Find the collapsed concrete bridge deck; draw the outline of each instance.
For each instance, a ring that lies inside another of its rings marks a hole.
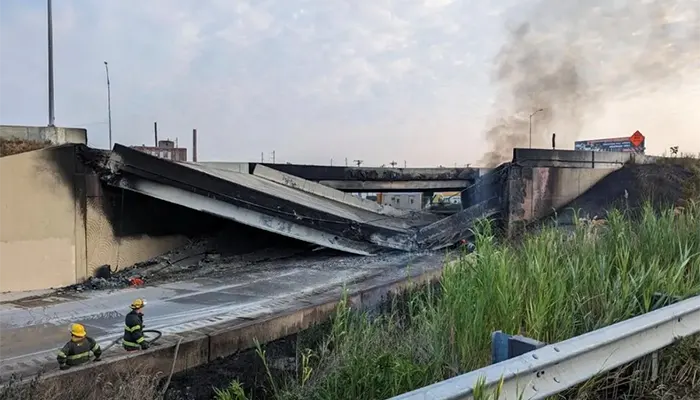
[[[257,167],[250,173],[235,172],[194,163],[177,163],[155,157],[121,145],[115,145],[101,174],[102,178],[107,184],[194,209],[299,240],[311,242],[321,246],[357,254],[368,255],[376,253],[381,249],[413,251],[443,248],[455,244],[451,236],[426,235],[435,229],[429,225],[439,222],[440,216],[419,212],[399,212],[390,207],[372,208],[369,201],[357,199],[351,203],[341,192],[329,195],[334,189],[326,188],[324,194],[307,190],[303,179],[294,178],[301,182],[291,185],[277,182],[270,177],[272,171],[259,172]],[[459,231],[470,228],[470,221],[462,218]],[[439,224],[443,229],[449,228],[449,218]],[[472,212],[470,216],[474,219],[483,215]]]
[[[79,257],[89,258],[104,231],[85,230],[81,241],[71,236],[94,219],[98,204],[82,197],[92,192],[107,214],[120,218],[99,218],[114,227],[113,240],[120,246],[125,239],[153,243],[141,230],[119,236],[125,218],[134,213],[143,224],[156,213],[155,225],[174,224],[176,230],[149,231],[148,236],[166,235],[165,245],[138,256],[137,262],[181,245],[183,241],[171,233],[207,218],[228,219],[246,225],[284,236],[354,254],[373,254],[377,257],[356,257],[347,264],[324,260],[304,266],[280,263],[269,271],[258,268],[245,271],[231,268],[230,275],[119,291],[107,295],[46,295],[32,302],[6,303],[0,317],[1,334],[25,338],[15,349],[2,348],[2,374],[23,373],[52,365],[54,347],[65,339],[65,328],[70,321],[82,321],[103,341],[119,334],[124,305],[134,296],[155,297],[152,326],[178,336],[166,335],[161,347],[138,356],[153,361],[164,371],[170,367],[179,336],[184,358],[175,360],[179,371],[252,346],[253,340],[268,341],[293,333],[329,316],[344,284],[353,289],[358,303],[371,303],[387,291],[409,284],[408,276],[422,280],[438,277],[443,257],[406,251],[386,254],[381,249],[395,249],[404,239],[416,246],[412,249],[441,249],[470,235],[470,226],[477,217],[495,216],[513,232],[566,206],[630,160],[636,163],[653,162],[653,158],[617,153],[527,150],[515,149],[513,161],[483,175],[461,195],[465,209],[445,219],[381,207],[312,182],[258,165],[248,171],[234,172],[206,165],[173,163],[118,145],[112,152],[101,153],[82,147],[59,147],[1,159],[4,184],[8,164],[28,159],[33,169],[21,177],[29,183],[36,176],[41,185],[47,185],[46,174],[34,174],[50,163],[59,163],[68,198],[58,197],[48,210],[56,215],[71,210],[59,225],[66,228],[61,237],[74,263],[64,265],[78,272]],[[8,202],[2,190],[3,206],[21,207],[28,193],[40,193],[38,183],[25,190],[19,184]],[[89,265],[96,266],[105,258],[86,263],[83,277],[74,274],[73,283],[89,276]],[[3,246],[14,243],[8,229],[3,225]],[[126,357],[114,352],[109,359],[118,364]],[[200,315],[206,315],[206,325],[191,322]],[[38,206],[36,218],[51,218]],[[171,218],[165,219],[157,211],[168,208]],[[49,191],[52,196],[64,189],[56,184]],[[67,373],[90,374],[88,367]],[[6,253],[3,247],[3,275],[6,270]],[[128,192],[138,194],[130,204]],[[55,271],[65,267],[60,263],[53,263]],[[17,237],[28,237],[26,231],[19,231]],[[387,246],[388,238],[401,238]],[[120,258],[120,247],[116,246],[117,262]],[[10,248],[15,254],[25,247]],[[48,379],[66,375],[62,372]]]

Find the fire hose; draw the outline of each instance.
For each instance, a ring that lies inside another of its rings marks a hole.
[[[145,334],[148,333],[152,333],[156,336],[152,339],[146,341],[150,345],[154,343],[159,340],[162,336],[162,332],[157,330],[144,330],[141,332]],[[104,348],[103,347],[102,351],[105,352],[112,347],[122,341],[122,338],[117,338],[112,342]]]

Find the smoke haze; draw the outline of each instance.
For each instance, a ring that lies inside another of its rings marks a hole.
[[[551,134],[556,131],[558,148],[572,148],[575,140],[584,138],[599,138],[601,134],[586,132],[586,128],[604,122],[598,120],[605,114],[607,105],[627,99],[640,98],[662,102],[677,88],[696,77],[700,71],[700,4],[697,0],[619,1],[566,2],[555,0],[543,0],[530,10],[530,17],[510,29],[507,41],[494,61],[493,81],[497,89],[496,102],[485,135],[490,150],[481,161],[482,165],[493,166],[510,159],[513,147],[529,147],[529,116],[538,109],[544,109],[532,117],[532,147],[549,147]],[[636,130],[635,121],[613,121],[614,128],[627,127],[624,131],[603,132],[602,137],[627,136]],[[696,91],[691,98],[700,110],[700,93]],[[679,116],[657,115],[658,120],[673,117],[676,124]],[[689,132],[699,132],[686,127]]]

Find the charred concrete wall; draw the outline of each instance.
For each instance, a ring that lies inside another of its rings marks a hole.
[[[96,267],[107,264],[115,271],[167,252],[185,244],[190,238],[218,231],[232,224],[228,221],[203,213],[126,190],[115,188],[102,183],[93,171],[86,175],[86,201],[87,205],[85,221],[88,275],[91,275]],[[232,232],[240,232],[240,229],[233,229]]]
[[[156,214],[161,214],[161,207],[149,203],[148,199],[140,199],[132,193],[120,193],[116,191],[105,191],[95,175],[89,175],[85,177],[89,182],[87,186],[85,226],[87,269],[86,274],[91,276],[95,268],[108,263],[113,271],[126,267],[169,251],[186,243],[188,237],[177,233],[152,235],[153,231],[138,225],[137,215],[144,217],[143,212],[147,209]],[[147,223],[153,219],[148,216],[143,222]]]
[[[84,273],[84,260],[79,257],[85,243],[76,240],[76,228],[81,224],[78,217],[80,213],[74,200],[74,186],[64,184],[62,177],[55,166],[59,163],[64,170],[76,170],[74,150],[71,146],[60,146],[0,158],[0,291],[19,291],[46,288],[74,283],[79,275]]]
[[[0,291],[21,291],[64,286],[80,282],[93,274],[96,267],[107,264],[113,269],[122,268],[164,253],[184,244],[189,237],[220,229],[223,223],[220,219],[144,196],[103,185],[92,170],[85,166],[81,155],[85,150],[84,146],[69,144],[0,158],[0,203]]]
[[[608,175],[616,170],[616,168],[573,168],[551,167],[532,167],[513,164],[510,168],[507,188],[508,198],[507,212],[508,232],[510,236],[517,235],[530,223],[552,215],[558,210],[567,205]]]
[[[621,167],[626,163],[630,162],[638,164],[644,164],[656,162],[657,157],[633,153],[565,150],[515,148],[513,151],[513,163],[524,166],[537,167],[558,167],[579,168],[616,169]]]
[[[627,164],[652,164],[657,162],[657,157],[643,155],[632,153],[534,149],[513,149],[513,161],[508,168],[508,176],[505,190],[507,201],[505,212],[508,234],[512,236],[521,233],[528,224],[550,216],[564,208],[610,174],[618,170]]]

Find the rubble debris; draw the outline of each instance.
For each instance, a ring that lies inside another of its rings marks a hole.
[[[141,286],[144,284],[144,280],[140,278],[136,277],[133,277],[129,279],[129,282],[130,286]]]
[[[111,266],[108,264],[104,264],[94,269],[93,274],[93,276],[97,278],[110,279],[112,274]]]
[[[100,277],[90,277],[85,282],[68,286],[58,290],[58,294],[69,291],[75,291],[80,292],[88,290],[101,290],[125,288],[129,286],[129,280],[123,277],[115,276],[108,279]]]

